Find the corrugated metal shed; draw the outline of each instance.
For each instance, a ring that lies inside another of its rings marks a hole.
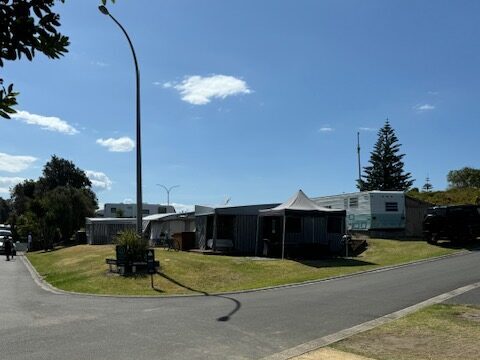
[[[93,245],[97,245],[110,244],[114,242],[114,238],[116,237],[118,233],[127,229],[136,229],[136,218],[86,218],[86,225],[85,227],[87,239],[87,243]]]

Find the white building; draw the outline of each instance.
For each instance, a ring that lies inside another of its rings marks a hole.
[[[136,218],[136,203],[106,203],[104,206],[103,216],[107,218],[123,217],[126,218]],[[151,204],[144,203],[142,207],[142,216],[146,216],[154,214],[176,213],[174,206],[169,205]]]

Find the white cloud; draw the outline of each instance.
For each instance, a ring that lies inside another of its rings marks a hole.
[[[172,207],[173,205],[177,213],[190,212],[194,211],[195,206],[193,205],[188,205],[176,203],[171,203]]]
[[[32,114],[26,111],[19,111],[15,114],[12,114],[11,117],[15,119],[19,120],[31,125],[39,125],[42,129],[50,131],[54,131],[71,135],[77,134],[79,131],[65,121],[57,117],[51,117],[34,114]]]
[[[183,101],[196,105],[203,105],[209,103],[212,99],[217,98],[223,99],[230,96],[241,94],[250,94],[251,92],[246,82],[240,79],[231,76],[221,75],[214,75],[207,77],[195,76],[191,76],[185,79],[179,84],[174,84],[170,82],[164,83],[163,87],[168,88],[172,87],[179,91],[180,94]]]
[[[121,137],[117,139],[113,138],[104,139],[102,138],[96,140],[96,143],[104,147],[108,148],[108,151],[115,152],[128,152],[132,151],[135,146],[134,142],[131,138],[127,137]]]
[[[127,198],[123,200],[123,203],[126,204],[132,204],[134,203],[133,199],[129,198]]]
[[[172,88],[174,85],[175,84],[171,82],[167,82],[163,84],[163,87],[166,88]]]
[[[11,155],[4,153],[0,153],[0,171],[10,172],[11,173],[15,173],[20,172],[30,167],[37,159],[37,158],[30,156],[19,156]]]
[[[16,177],[0,177],[0,193],[7,194],[9,194],[10,189],[19,183],[23,182],[26,178]]]
[[[421,112],[430,111],[435,109],[435,106],[430,104],[421,104],[417,105],[413,108],[419,112]]]
[[[86,170],[85,172],[87,176],[90,180],[94,189],[98,191],[109,190],[111,190],[112,181],[110,180],[106,174],[102,172],[98,172],[90,170]]]
[[[335,130],[331,127],[326,126],[321,128],[317,131],[322,132],[332,132]]]
[[[109,66],[109,64],[101,61],[93,61],[92,60],[91,65],[93,65],[101,67],[105,67]]]
[[[377,131],[377,128],[364,127],[360,127],[359,130],[362,131],[372,132]]]

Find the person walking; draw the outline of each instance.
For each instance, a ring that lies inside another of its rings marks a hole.
[[[4,248],[7,262],[8,261],[10,261],[10,257],[12,250],[12,242],[10,238],[6,238],[4,241]]]
[[[29,252],[32,251],[32,236],[31,232],[29,232],[27,237],[28,249]]]

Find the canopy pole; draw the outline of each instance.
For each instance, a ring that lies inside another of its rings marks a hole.
[[[216,249],[217,231],[217,214],[215,213],[214,215],[213,224],[212,249],[215,253]]]
[[[315,242],[315,218],[316,217],[312,216],[312,244],[316,243]]]
[[[285,243],[285,239],[286,221],[286,215],[284,212],[283,221],[283,226],[282,243],[282,261],[284,258]]]
[[[260,219],[260,215],[258,215],[257,218],[257,225],[255,248],[255,256],[257,256],[258,248],[258,244],[260,228],[259,229]]]

